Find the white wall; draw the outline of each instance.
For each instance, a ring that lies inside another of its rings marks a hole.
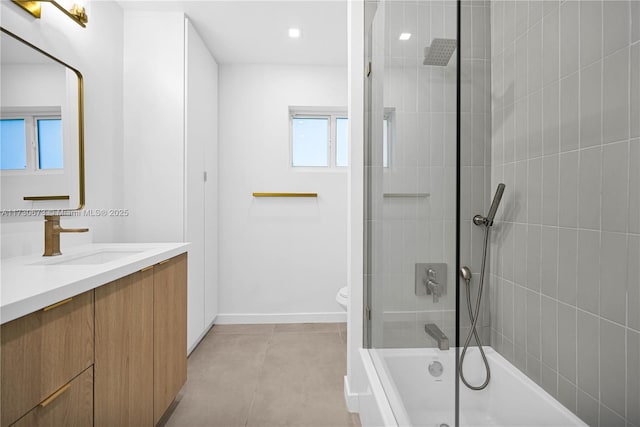
[[[220,312],[218,322],[236,323],[241,322],[332,321],[344,320],[345,316],[335,301],[336,291],[346,285],[347,207],[347,170],[327,171],[303,171],[290,168],[288,106],[318,106],[347,107],[347,70],[343,67],[246,65],[221,65],[220,70],[220,159]],[[318,192],[319,198],[252,198],[252,192]]]
[[[123,26],[123,14],[121,8],[113,2],[91,2],[86,5],[91,20],[86,28],[82,28],[54,9],[52,5],[43,3],[43,19],[35,20],[12,2],[1,2],[1,26],[68,63],[81,71],[84,77],[85,91],[85,131],[86,207],[90,209],[105,209],[122,207],[122,106]],[[40,252],[43,248],[43,217],[2,218],[1,229],[1,257],[7,257]],[[63,226],[88,226],[91,230],[89,234],[61,235],[61,250],[73,244],[93,240],[99,242],[119,241],[120,237],[117,218],[102,217],[63,218]]]

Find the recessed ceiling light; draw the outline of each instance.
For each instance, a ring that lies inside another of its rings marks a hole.
[[[301,36],[301,32],[300,29],[296,28],[290,28],[289,31],[289,37],[294,38],[298,38]]]
[[[409,40],[411,37],[411,33],[401,33],[399,37],[399,40],[404,41]]]

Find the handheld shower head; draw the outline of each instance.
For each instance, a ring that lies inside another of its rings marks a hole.
[[[497,188],[494,198],[487,217],[488,225],[491,226],[492,224],[499,205],[505,189],[505,184],[500,183]]]
[[[473,219],[474,225],[484,225],[488,227],[492,226],[498,208],[506,186],[504,183],[500,183],[497,188],[495,195],[490,208],[489,212],[486,217],[480,215],[476,215]]]

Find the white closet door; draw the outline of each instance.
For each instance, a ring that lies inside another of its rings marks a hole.
[[[210,136],[206,124],[206,119],[202,118],[203,102],[201,91],[201,84],[206,80],[202,74],[203,50],[202,42],[189,21],[185,19],[185,45],[186,57],[185,70],[186,82],[185,103],[186,107],[185,116],[185,148],[186,160],[185,179],[186,209],[185,240],[192,243],[189,253],[188,280],[188,324],[187,342],[189,350],[194,347],[203,332],[205,327],[204,315],[205,249],[205,188],[204,175],[205,170],[204,149],[207,140]]]

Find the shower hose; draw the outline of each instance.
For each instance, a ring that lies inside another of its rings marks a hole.
[[[460,367],[459,374],[462,381],[468,388],[478,391],[483,389],[489,384],[490,378],[490,369],[487,358],[484,352],[482,343],[476,328],[480,312],[480,307],[484,281],[488,240],[490,227],[489,225],[485,225],[484,243],[483,250],[480,279],[478,290],[478,295],[476,300],[475,315],[472,310],[470,281],[471,283],[471,277],[465,278],[467,307],[470,319],[472,324],[466,339],[460,358]],[[486,377],[484,382],[478,386],[474,386],[468,383],[464,375],[463,368],[465,356],[471,340],[472,336],[474,337],[482,357],[486,371]]]

